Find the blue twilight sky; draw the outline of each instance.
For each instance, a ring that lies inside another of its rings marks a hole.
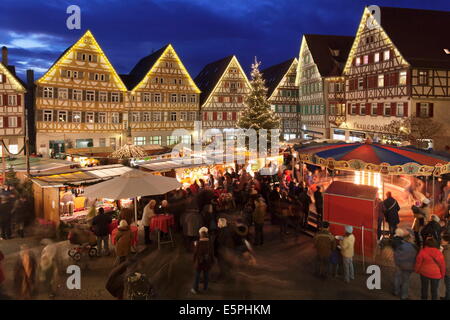
[[[1,0],[0,21],[0,46],[6,45],[9,49],[9,61],[16,66],[21,77],[28,68],[34,69],[37,77],[43,74],[59,55],[79,38],[87,28],[91,30],[118,73],[128,73],[141,57],[171,42],[193,78],[204,65],[231,54],[236,54],[244,69],[248,70],[255,55],[262,61],[262,69],[298,55],[302,33],[315,33],[345,35],[354,35],[361,17],[364,6],[373,4],[377,5],[442,10],[450,11],[450,0],[376,0],[372,1],[348,0],[83,0],[47,0],[43,1],[29,0]],[[66,8],[73,4],[81,7],[81,30],[68,30],[66,26]]]

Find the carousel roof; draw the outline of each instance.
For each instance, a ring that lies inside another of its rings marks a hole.
[[[328,165],[338,167],[343,169],[360,170],[379,171],[384,167],[387,171],[389,167],[396,167],[394,171],[400,173],[421,174],[425,170],[429,174],[437,167],[448,166],[450,161],[450,156],[448,157],[416,149],[404,147],[398,147],[373,143],[337,143],[335,144],[325,144],[302,148],[299,151],[303,161],[321,165]]]

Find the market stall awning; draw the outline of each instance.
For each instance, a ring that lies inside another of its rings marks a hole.
[[[380,172],[394,174],[429,175],[433,174],[437,170],[441,171],[442,167],[447,166],[450,160],[450,157],[446,157],[421,150],[403,147],[398,147],[372,143],[338,143],[334,144],[318,145],[298,149],[301,158],[304,162],[326,166],[331,168],[342,169]]]

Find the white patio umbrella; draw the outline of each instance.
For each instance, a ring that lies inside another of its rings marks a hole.
[[[106,198],[117,200],[129,198],[134,198],[135,215],[135,219],[137,223],[137,207],[136,198],[140,196],[160,195],[181,187],[182,185],[177,179],[173,178],[155,175],[138,170],[133,170],[114,178],[85,188],[85,195],[89,197]]]

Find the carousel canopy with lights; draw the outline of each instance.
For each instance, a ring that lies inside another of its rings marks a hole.
[[[446,173],[450,173],[450,159],[443,156],[415,149],[377,144],[375,143],[339,143],[335,144],[324,144],[301,148],[299,150],[300,158],[303,162],[327,167],[331,169],[358,171],[377,172],[395,175],[401,174],[422,176],[431,175],[439,176]]]

